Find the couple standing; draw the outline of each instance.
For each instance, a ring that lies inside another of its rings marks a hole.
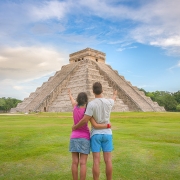
[[[98,180],[100,173],[100,153],[102,148],[104,160],[106,168],[106,176],[107,180],[112,180],[112,164],[111,151],[113,150],[112,133],[110,122],[110,113],[117,95],[117,91],[114,91],[112,99],[107,99],[103,98],[102,94],[103,90],[100,82],[95,82],[93,85],[93,92],[95,96],[95,99],[88,103],[87,94],[83,92],[79,93],[75,102],[69,89],[69,95],[73,108],[73,112],[74,124],[72,130],[69,149],[72,154],[72,168],[71,166],[72,172],[73,180],[78,180],[78,166],[80,163],[80,180],[86,180],[86,164],[88,155],[91,149],[93,157],[93,164],[92,171],[94,180]],[[91,135],[90,134],[88,126],[88,121],[90,121],[92,126]]]

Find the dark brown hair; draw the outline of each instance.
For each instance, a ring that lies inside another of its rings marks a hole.
[[[93,85],[93,93],[97,95],[101,94],[102,92],[102,86],[100,82],[95,82]]]
[[[79,93],[76,100],[78,105],[78,106],[82,106],[88,103],[88,98],[86,93],[84,92],[80,92],[82,93]]]

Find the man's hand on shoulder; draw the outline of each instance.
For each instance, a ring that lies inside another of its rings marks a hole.
[[[73,131],[83,126],[84,125],[86,125],[84,124],[88,122],[88,121],[91,117],[92,116],[84,115],[82,119],[75,125],[72,126],[72,129]]]
[[[72,131],[76,130],[76,126],[74,124],[72,127]]]

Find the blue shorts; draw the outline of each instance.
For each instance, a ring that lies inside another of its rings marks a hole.
[[[76,152],[84,154],[90,154],[90,140],[83,138],[72,138],[74,139],[70,139],[69,151],[72,152]]]
[[[92,136],[90,141],[91,147],[91,151],[94,152],[100,152],[102,148],[103,153],[104,152],[110,152],[114,149],[113,146],[112,135],[108,134],[96,134]]]

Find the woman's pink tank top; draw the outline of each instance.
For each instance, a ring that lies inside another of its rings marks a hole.
[[[84,138],[89,140],[90,138],[90,132],[88,127],[88,123],[86,123],[86,124],[78,129],[77,129],[73,131],[72,130],[71,137],[70,136],[71,140],[73,138]],[[73,110],[73,114],[74,124],[76,124],[83,118],[86,108],[80,108],[76,105]]]

